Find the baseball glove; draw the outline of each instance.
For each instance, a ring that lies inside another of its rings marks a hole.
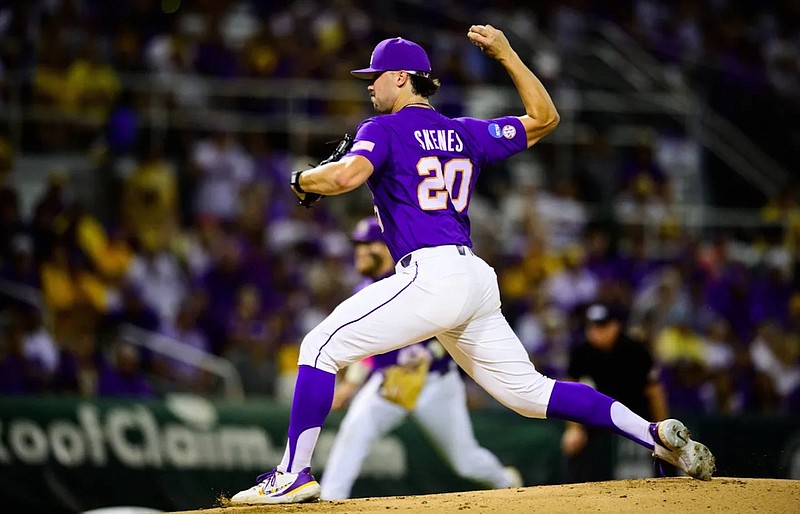
[[[329,156],[315,166],[319,166],[340,160],[350,149],[353,143],[354,138],[352,134],[346,133],[337,141],[332,141],[328,144],[337,143],[336,147]],[[300,190],[297,181],[301,172],[294,172],[292,180],[292,185],[298,192],[305,193],[304,199],[299,200],[299,204],[308,209],[312,207],[315,203],[324,198],[324,195],[310,192],[304,192]]]
[[[423,361],[413,366],[405,365],[397,365],[386,368],[384,372],[384,379],[380,389],[380,394],[386,399],[410,411],[414,409],[419,396],[428,374],[430,362],[424,359]]]

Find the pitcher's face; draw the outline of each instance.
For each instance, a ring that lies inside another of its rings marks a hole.
[[[395,71],[386,71],[378,75],[372,80],[368,86],[373,106],[376,111],[381,114],[391,113],[399,92],[399,88],[396,79],[399,72]]]

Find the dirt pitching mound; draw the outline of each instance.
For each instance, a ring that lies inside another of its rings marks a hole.
[[[683,478],[660,478],[532,487],[501,490],[477,491],[415,496],[380,497],[327,502],[323,501],[303,504],[264,506],[226,506],[185,512],[196,514],[310,513],[386,514],[395,511],[412,513],[459,514],[475,513],[506,514],[541,512],[550,514],[583,512],[616,513],[657,513],[696,512],[709,514],[743,512],[776,513],[800,513],[800,480],[716,478],[706,482]]]

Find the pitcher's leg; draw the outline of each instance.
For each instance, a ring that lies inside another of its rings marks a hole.
[[[620,403],[588,386],[577,383],[556,381],[540,374],[530,361],[526,351],[498,309],[490,315],[472,321],[459,328],[440,335],[439,339],[458,363],[480,385],[501,403],[525,416],[541,418],[548,417],[562,419],[613,430],[652,450],[654,441],[649,429],[651,424]]]
[[[451,371],[442,375],[429,377],[413,414],[435,446],[440,449],[455,472],[460,476],[494,488],[506,488],[512,485],[511,478],[497,457],[491,452],[479,444],[475,437],[467,406],[465,386],[457,371]]]
[[[304,364],[333,373],[350,364],[359,361],[368,356],[383,353],[431,338],[444,329],[442,322],[433,322],[429,320],[450,319],[452,311],[460,311],[460,304],[456,301],[450,303],[438,301],[437,292],[428,287],[420,286],[421,279],[412,271],[393,275],[370,285],[337,306],[334,311],[305,337],[300,350],[299,363]],[[429,317],[422,317],[417,311],[424,305]]]
[[[289,424],[287,445],[282,460],[277,469],[284,472],[296,473],[310,466],[313,450],[316,445],[319,434],[332,405],[336,375],[307,365],[299,365]]]
[[[526,417],[539,418],[546,417],[547,404],[555,381],[539,373],[531,362],[527,353],[521,343],[498,310],[497,314],[471,321],[459,328],[440,334],[437,338],[447,350],[460,367],[500,403]]]
[[[599,392],[587,385],[581,383],[557,381],[553,389],[547,411],[547,417],[573,421],[583,424],[610,429],[652,451],[654,447],[654,440],[650,430],[651,423],[635,413],[623,404]]]
[[[440,314],[449,315],[450,311],[461,309],[457,302],[436,302],[430,288],[418,287],[416,273],[412,270],[406,273],[399,273],[370,285],[343,302],[322,322],[305,337],[300,349],[299,368],[292,408],[286,451],[278,469],[282,471],[297,472],[310,466],[311,458],[321,427],[331,408],[336,373],[340,368],[374,354],[382,353],[426,339],[441,331],[441,327],[416,315],[413,306],[425,305],[435,315],[430,319],[438,319]]]
[[[352,487],[367,456],[374,441],[390,431],[409,414],[406,410],[383,399],[378,392],[382,378],[378,375],[374,375],[355,396],[340,426],[324,471],[321,482],[321,500],[345,499],[350,497]]]

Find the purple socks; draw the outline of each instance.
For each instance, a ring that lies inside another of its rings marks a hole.
[[[278,469],[282,471],[297,472],[311,465],[311,458],[322,426],[331,408],[335,385],[335,374],[304,365],[300,365],[298,372],[289,425],[287,447]],[[588,386],[580,383],[556,381],[547,408],[546,416],[612,430],[652,450],[654,443],[650,430],[650,422],[642,418],[620,403]]]
[[[581,383],[556,381],[545,415],[549,418],[555,418],[612,430],[621,435],[630,439],[651,450],[653,449],[653,439],[649,430],[651,423],[631,411],[624,405],[586,385]]]
[[[282,461],[278,469],[282,471],[297,472],[310,466],[312,454],[322,426],[331,408],[334,392],[336,375],[307,365],[300,365],[296,382],[289,426],[287,447]]]

